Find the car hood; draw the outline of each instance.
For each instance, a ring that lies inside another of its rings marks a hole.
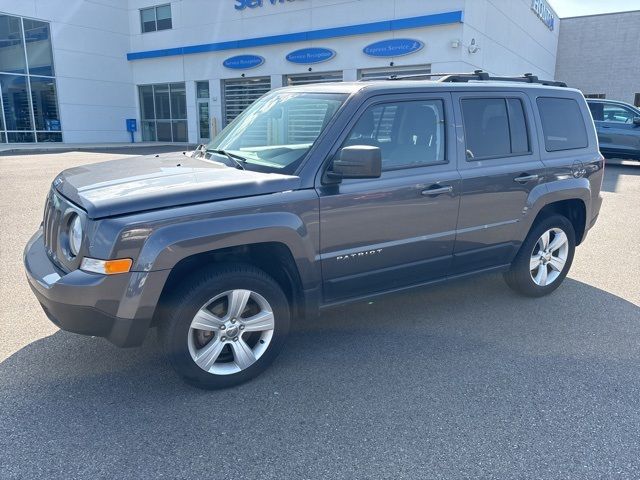
[[[55,189],[65,197],[85,210],[90,218],[100,218],[154,209],[226,199],[273,193],[299,188],[300,177],[241,170],[203,159],[195,159],[181,154],[171,153],[167,154],[137,157],[94,164],[68,169],[57,176],[53,183]]]

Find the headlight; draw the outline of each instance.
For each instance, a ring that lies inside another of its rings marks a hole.
[[[76,213],[74,216],[70,224],[69,235],[69,245],[71,254],[75,257],[79,254],[81,248],[83,235],[81,219]]]

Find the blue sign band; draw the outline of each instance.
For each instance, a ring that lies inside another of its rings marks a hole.
[[[463,22],[463,12],[458,10],[449,12],[392,20],[301,32],[231,41],[194,45],[164,49],[128,53],[126,57],[129,61],[163,57],[229,50],[307,41],[320,40],[340,37],[385,32],[390,32],[398,30],[451,24]]]
[[[286,56],[287,61],[297,64],[314,64],[328,61],[335,57],[336,53],[334,50],[324,48],[314,47],[312,48],[306,48],[297,50],[290,53]]]
[[[249,69],[257,67],[263,64],[266,60],[262,57],[257,55],[238,55],[224,60],[223,64],[226,68],[239,70],[244,69]]]
[[[418,40],[410,39],[391,39],[373,43],[365,47],[363,51],[366,55],[374,57],[394,57],[406,55],[414,53],[420,50],[424,47],[424,43]]]

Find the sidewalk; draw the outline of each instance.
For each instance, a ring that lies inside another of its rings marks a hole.
[[[144,148],[149,149],[160,148],[166,151],[167,147],[177,150],[193,150],[196,145],[183,143],[144,142],[128,143],[122,143],[98,143],[94,144],[88,143],[40,143],[18,144],[10,144],[4,143],[0,144],[0,155],[16,155],[56,151],[54,152],[75,151],[105,151]]]

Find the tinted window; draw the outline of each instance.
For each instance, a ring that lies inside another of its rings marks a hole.
[[[511,140],[511,151],[515,154],[521,154],[530,152],[527,127],[525,114],[521,99],[507,99],[508,109]]]
[[[362,115],[353,128],[344,146],[359,145],[371,145],[379,147],[382,153],[382,164],[383,170],[387,170],[432,164],[445,161],[445,138],[444,109],[442,100],[426,100],[424,101],[396,102],[377,105],[368,108]]]
[[[489,98],[471,98],[461,100],[466,141],[466,154],[468,159],[476,159],[500,157],[529,153],[529,144],[526,120],[522,103],[520,99]]]
[[[591,112],[592,116],[595,121],[603,121],[604,117],[603,109],[604,105],[601,103],[597,103],[593,102],[595,103],[588,103],[589,108]]]
[[[572,99],[556,98],[538,98],[537,102],[540,114],[545,142],[546,150],[551,151],[585,148],[588,146],[587,134],[584,122],[580,108],[577,102]]]

